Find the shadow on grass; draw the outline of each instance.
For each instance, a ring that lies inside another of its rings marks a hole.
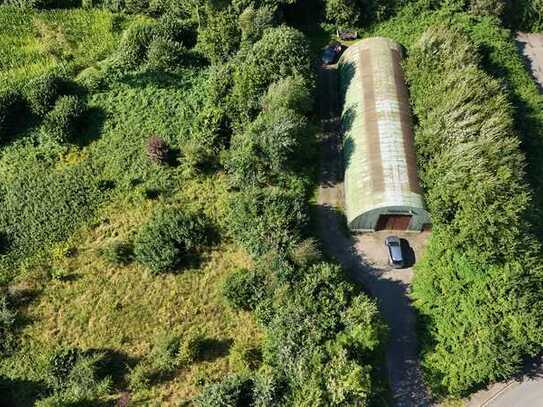
[[[36,405],[34,403],[46,394],[48,389],[42,383],[20,379],[12,379],[0,377],[0,406],[19,406],[23,407]]]
[[[200,351],[197,358],[197,361],[207,361],[209,362],[227,356],[231,347],[233,343],[233,339],[226,339],[206,338],[201,341],[200,347]]]
[[[80,127],[78,131],[79,136],[75,138],[74,143],[80,147],[83,147],[88,145],[94,141],[100,138],[107,116],[106,112],[102,109],[96,107],[92,107],[87,110],[82,118]]]

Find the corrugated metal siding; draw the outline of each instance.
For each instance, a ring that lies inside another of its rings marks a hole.
[[[378,208],[403,208],[417,216],[417,212],[426,219],[415,219],[412,223],[417,224],[429,221],[424,205],[420,187],[416,172],[416,162],[413,144],[412,123],[408,94],[401,66],[401,48],[397,43],[385,38],[369,38],[361,41],[347,50],[340,60],[340,80],[343,99],[342,123],[344,135],[345,181],[345,202],[347,218],[352,227],[357,228],[358,218]]]

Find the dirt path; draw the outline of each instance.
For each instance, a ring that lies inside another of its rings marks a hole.
[[[329,255],[337,259],[343,267],[349,271],[354,281],[360,283],[377,299],[380,310],[390,329],[390,339],[386,351],[386,367],[394,404],[401,407],[428,406],[430,402],[424,386],[417,356],[417,343],[415,333],[415,315],[408,296],[409,284],[412,274],[411,270],[392,271],[379,262],[382,236],[375,235],[352,238],[347,232],[342,213],[338,210],[341,206],[343,192],[338,112],[339,108],[337,73],[335,67],[322,67],[319,74],[319,95],[322,133],[320,137],[321,151],[321,164],[318,206],[318,229],[321,240]],[[423,246],[424,237],[409,235],[405,236],[415,250]]]

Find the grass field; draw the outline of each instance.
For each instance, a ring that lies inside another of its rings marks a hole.
[[[73,69],[78,70],[105,58],[115,47],[123,30],[129,21],[127,17],[100,10],[58,10],[37,12],[10,7],[2,7],[0,14],[0,87],[5,88],[55,68]]]
[[[72,144],[59,146],[39,143],[39,126],[31,126],[0,149],[0,183],[23,186],[24,194],[11,200],[12,208],[26,208],[22,219],[34,219],[20,228],[25,245],[2,271],[2,279],[11,282],[10,289],[21,301],[18,332],[20,345],[15,353],[0,363],[0,374],[13,380],[12,397],[18,405],[31,405],[40,394],[39,382],[47,355],[59,346],[108,351],[118,372],[114,379],[115,393],[126,389],[130,370],[166,335],[196,332],[204,338],[202,350],[193,364],[153,383],[146,389],[131,392],[131,400],[147,405],[177,405],[191,399],[201,387],[243,367],[232,348],[256,347],[262,335],[251,314],[235,311],[223,303],[221,289],[225,277],[236,268],[250,265],[250,260],[243,251],[231,243],[218,239],[201,253],[200,260],[181,272],[154,276],[135,262],[122,267],[110,265],[99,251],[116,240],[130,240],[156,207],[164,205],[201,211],[221,235],[228,193],[226,176],[222,173],[206,174],[187,173],[185,165],[160,166],[147,159],[145,145],[151,135],[161,136],[174,150],[179,150],[192,131],[190,118],[199,99],[199,90],[207,77],[205,68],[190,67],[173,73],[135,71],[110,77],[102,90],[83,95],[88,107],[81,131]],[[0,7],[0,86],[11,87],[41,73],[62,68],[74,74],[108,57],[116,47],[121,34],[129,21],[127,17],[100,10],[64,10],[39,12]],[[57,180],[64,190],[74,191],[73,199],[55,207]],[[42,196],[34,206],[25,201],[27,196]],[[45,226],[35,225],[36,218]]]

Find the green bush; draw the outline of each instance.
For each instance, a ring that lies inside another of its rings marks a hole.
[[[120,266],[128,264],[132,261],[133,255],[133,249],[132,245],[128,242],[122,241],[115,241],[102,249],[100,253],[105,260],[112,265],[116,265]]]
[[[111,377],[102,377],[99,373],[100,369],[99,366],[104,357],[104,354],[96,354],[86,353],[74,348],[62,348],[55,351],[50,355],[44,380],[53,391],[52,396],[40,401],[39,405],[44,406],[94,401],[109,394],[111,389]]]
[[[154,213],[151,219],[139,230],[134,243],[134,251],[136,259],[145,266],[153,273],[157,274],[175,270],[181,264],[188,261],[190,256],[194,256],[194,250],[206,242],[206,227],[201,215],[197,214],[185,214],[174,208],[163,208]]]
[[[277,24],[276,10],[270,6],[265,6],[257,8],[256,9],[251,5],[242,12],[239,17],[239,24],[241,31],[241,42],[246,45],[251,45],[261,39],[265,30],[272,27]]]
[[[538,352],[543,335],[541,331],[541,317],[534,305],[543,284],[543,271],[537,259],[530,253],[517,252],[517,259],[501,264],[485,264],[479,260],[477,250],[464,253],[450,250],[446,235],[435,229],[425,258],[417,267],[417,273],[413,288],[413,295],[432,341],[423,350],[423,364],[430,384],[436,392],[457,395],[466,394],[481,383],[507,379],[520,370],[525,355],[532,355]]]
[[[285,191],[275,188],[251,189],[233,195],[230,201],[228,218],[231,236],[255,258],[271,251],[283,252],[296,244],[299,240],[300,230],[307,223],[306,211],[303,194],[292,191]]]
[[[251,378],[240,376],[230,376],[220,383],[208,385],[202,391],[195,401],[196,406],[205,407],[241,406],[248,406],[252,404],[253,381]]]
[[[504,14],[504,19],[506,23],[514,29],[523,31],[536,32],[543,30],[543,0],[515,0],[506,2],[506,10]]]
[[[225,62],[234,55],[239,48],[241,34],[239,28],[236,14],[232,9],[228,8],[224,10],[216,10],[209,6],[207,10],[208,15],[204,25],[200,26],[198,34],[198,43],[197,47],[213,64],[217,64]]]
[[[228,357],[230,366],[233,371],[249,373],[258,369],[262,362],[262,353],[260,348],[251,344],[236,342],[229,351]]]
[[[306,127],[305,118],[294,111],[283,108],[263,111],[247,128],[244,132],[235,134],[232,139],[229,160],[225,163],[230,175],[232,184],[239,187],[247,187],[271,184],[275,180],[283,176],[289,168],[300,144],[301,139],[304,135]]]
[[[311,405],[368,405],[377,388],[372,368],[379,356],[386,328],[379,317],[376,305],[371,301],[358,293],[354,286],[346,281],[339,267],[324,263],[315,265],[301,275],[299,280],[289,285],[276,300],[273,314],[266,324],[267,332],[264,348],[264,362],[274,367],[278,375],[286,379],[292,404],[307,403]]]
[[[271,84],[262,101],[262,106],[263,110],[268,111],[283,108],[293,110],[300,113],[309,114],[313,109],[313,105],[312,90],[310,84],[300,76],[291,76],[281,79],[276,82]]]
[[[240,269],[232,272],[226,279],[223,286],[223,295],[229,305],[235,308],[249,311],[255,309],[259,302],[263,299],[266,294],[266,290],[268,289],[265,276],[260,271]]]
[[[437,394],[464,395],[480,384],[509,377],[520,368],[521,360],[539,350],[543,334],[541,317],[534,312],[543,297],[543,272],[538,264],[541,250],[531,233],[532,228],[527,219],[532,211],[532,196],[524,180],[524,157],[520,151],[520,141],[515,133],[513,112],[502,84],[481,70],[482,63],[476,45],[467,32],[458,27],[438,26],[426,31],[411,51],[407,67],[414,107],[419,120],[416,136],[422,179],[428,191],[427,202],[434,225],[431,242],[423,262],[418,264],[413,287],[416,306],[424,317],[425,327],[423,362],[430,384]]]
[[[62,96],[57,101],[53,109],[46,114],[44,125],[46,133],[56,141],[61,143],[73,141],[77,131],[82,116],[85,108],[83,103],[77,96]]]
[[[146,60],[149,46],[154,37],[156,23],[136,21],[129,26],[124,32],[115,57],[115,62],[128,69],[134,69],[142,65]]]
[[[506,4],[506,0],[470,0],[469,5],[469,11],[473,14],[479,16],[490,16],[501,17],[505,10]]]
[[[193,48],[196,44],[197,38],[197,27],[194,21],[180,18],[171,14],[166,14],[160,18],[155,30],[156,37],[166,40],[180,43],[187,49]]]
[[[293,263],[297,266],[303,268],[310,266],[319,262],[322,258],[322,254],[320,250],[318,241],[316,239],[310,238],[302,241],[291,250],[290,257]]]
[[[325,12],[327,20],[334,23],[337,27],[346,28],[356,26],[360,18],[361,11],[358,2],[355,0],[326,0]]]
[[[173,70],[185,62],[187,51],[180,43],[171,40],[160,38],[156,38],[150,43],[147,55],[147,66],[152,69],[169,71],[167,70]]]
[[[33,113],[43,118],[54,106],[58,98],[65,93],[66,87],[66,79],[59,75],[51,73],[47,73],[32,80],[27,84],[24,90],[24,96]]]
[[[282,26],[280,27],[266,29],[262,38],[253,45],[235,66],[234,73],[234,85],[232,96],[236,113],[241,121],[253,120],[260,108],[261,98],[271,84],[279,80],[296,74],[305,79],[309,79],[311,70],[311,58],[307,41],[302,33],[290,27]]]
[[[91,92],[96,92],[105,89],[107,81],[107,73],[97,68],[93,67],[89,67],[81,72],[77,77],[77,82],[84,86],[87,90]]]
[[[129,378],[129,384],[131,389],[136,391],[148,388],[151,383],[157,379],[168,375],[182,367],[186,367],[193,363],[199,357],[202,350],[203,336],[196,332],[190,332],[185,335],[181,336],[171,334],[161,335],[155,343],[150,353],[131,370]]]
[[[402,0],[325,0],[325,16],[327,21],[334,24],[334,28],[347,29],[361,26],[369,26],[377,22],[383,21],[391,16],[397,11],[399,7],[409,2]],[[423,0],[415,3],[427,4],[432,3],[432,1]]]
[[[13,90],[0,91],[0,144],[3,142],[14,122],[19,115],[23,114],[25,107],[25,102],[19,91]]]

